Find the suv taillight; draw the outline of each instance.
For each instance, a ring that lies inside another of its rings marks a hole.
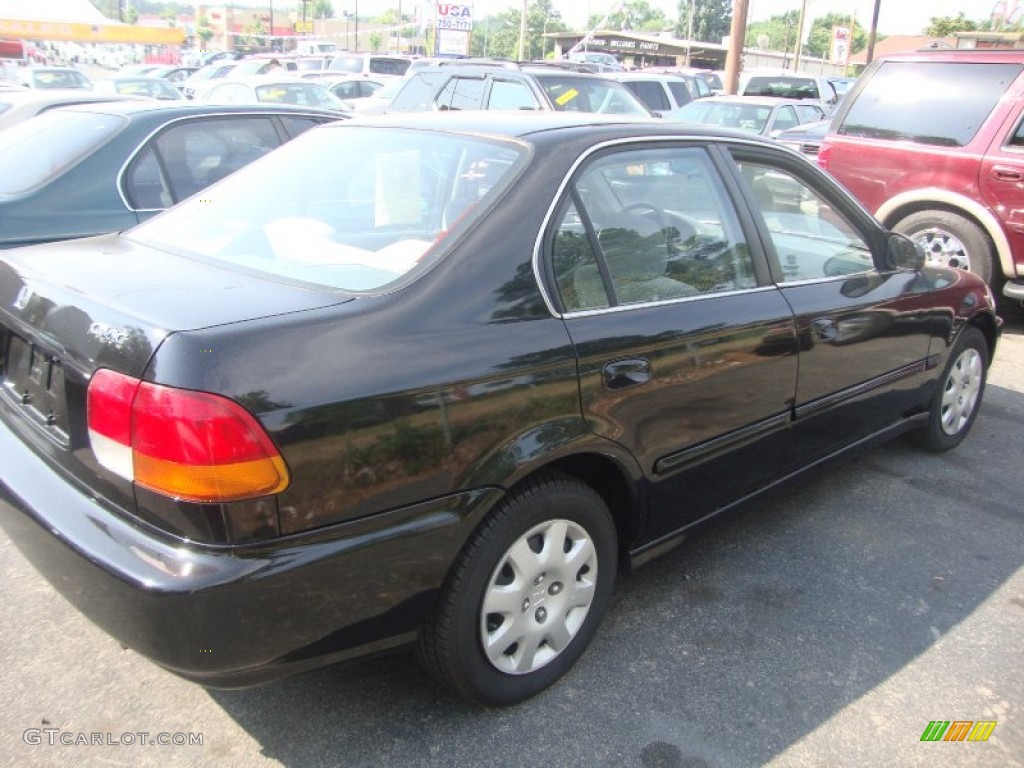
[[[152,491],[175,499],[204,503],[228,502],[271,495],[284,491],[291,479],[277,448],[255,417],[235,402],[218,395],[154,384],[103,368],[94,374],[88,387],[87,413],[90,442],[98,463],[114,473]]]
[[[820,168],[827,171],[828,169],[829,159],[831,152],[831,146],[826,140],[820,147],[816,157],[816,161]]]

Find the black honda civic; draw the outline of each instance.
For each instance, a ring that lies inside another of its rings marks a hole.
[[[833,180],[790,150],[746,134],[587,115],[447,112],[335,123],[316,128],[154,219],[121,234],[9,250],[0,254],[0,521],[14,542],[66,598],[119,641],[183,677],[214,687],[243,686],[411,643],[429,673],[460,696],[493,706],[521,701],[554,683],[576,662],[599,627],[618,570],[639,565],[677,545],[688,528],[822,462],[906,432],[931,452],[953,449],[966,437],[979,410],[1001,325],[988,287],[966,271],[929,267],[912,241],[886,231]]]

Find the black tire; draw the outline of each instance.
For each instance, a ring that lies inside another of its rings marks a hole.
[[[930,210],[913,213],[892,226],[893,231],[904,234],[921,244],[925,251],[927,264],[933,266],[946,266],[966,269],[974,273],[991,286],[994,266],[994,253],[988,237],[978,225],[961,215],[941,210]]]
[[[616,531],[608,507],[593,489],[559,472],[541,475],[518,488],[489,515],[462,550],[444,584],[434,616],[421,628],[416,648],[417,657],[430,675],[455,693],[479,704],[501,706],[518,703],[540,692],[563,676],[585,650],[606,610],[617,569]],[[485,598],[491,601],[493,611],[485,613]],[[490,651],[484,651],[487,640],[491,640]],[[590,599],[586,607],[577,603]]]
[[[984,335],[976,327],[967,327],[961,332],[952,349],[932,400],[927,426],[915,433],[916,442],[922,447],[933,452],[948,451],[960,444],[970,431],[982,402],[988,370],[988,346]]]

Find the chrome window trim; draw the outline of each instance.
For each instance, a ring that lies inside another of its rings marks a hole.
[[[554,216],[558,204],[579,167],[593,155],[610,147],[619,147],[637,144],[648,145],[654,143],[694,144],[699,147],[714,144],[732,145],[741,144],[774,151],[773,147],[767,146],[761,141],[746,140],[742,138],[689,135],[653,135],[617,138],[605,141],[590,147],[577,158],[562,180],[550,202],[535,240],[532,261],[534,277],[545,305],[552,317],[563,319],[571,314],[577,317],[581,312],[592,313],[674,303],[700,298],[764,289],[776,289],[776,285],[765,286],[720,293],[707,293],[650,303],[624,305],[593,310],[584,310],[562,313],[557,308],[543,276],[542,263],[545,234]]]

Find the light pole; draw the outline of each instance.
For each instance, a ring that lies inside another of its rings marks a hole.
[[[522,0],[522,6],[519,35],[517,60],[522,61],[524,60],[524,51],[527,23],[526,25],[528,0]]]

